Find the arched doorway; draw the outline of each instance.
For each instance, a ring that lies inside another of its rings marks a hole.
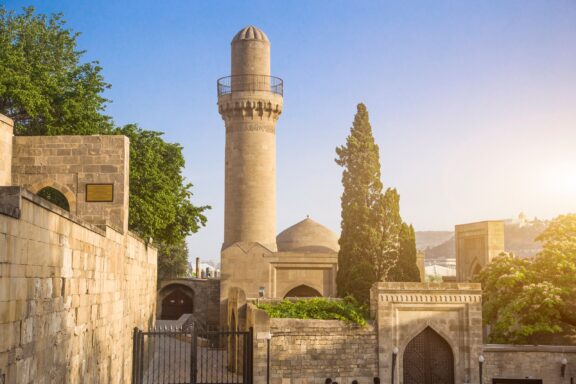
[[[52,203],[69,212],[70,210],[70,206],[68,201],[64,194],[52,187],[45,187],[37,192],[37,195]]]
[[[431,328],[427,327],[419,334],[410,341],[406,347],[403,358],[403,384],[454,384],[454,359],[452,349],[445,339],[443,338]]]
[[[290,290],[284,297],[285,298],[293,297],[297,298],[310,297],[322,297],[322,294],[315,289],[309,286],[305,285],[300,285]]]
[[[176,284],[174,285],[170,285],[162,289],[160,293],[163,298],[161,303],[162,309],[160,318],[164,320],[178,320],[183,314],[187,314],[193,313],[194,307],[194,291],[186,286]]]

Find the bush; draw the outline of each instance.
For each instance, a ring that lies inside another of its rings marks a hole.
[[[265,311],[272,318],[320,319],[327,320],[341,320],[347,323],[357,324],[362,326],[366,325],[367,312],[365,308],[360,306],[354,298],[350,297],[340,300],[329,300],[325,298],[319,298],[301,299],[294,302],[288,300],[284,300],[277,304],[258,304],[257,307]]]

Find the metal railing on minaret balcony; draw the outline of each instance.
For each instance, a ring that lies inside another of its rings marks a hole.
[[[223,77],[217,80],[217,84],[218,96],[229,94],[233,92],[244,92],[259,91],[270,92],[278,95],[283,96],[283,81],[281,78],[265,75],[249,75],[239,75]]]

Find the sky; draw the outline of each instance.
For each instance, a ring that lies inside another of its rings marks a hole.
[[[217,111],[216,79],[230,74],[230,41],[238,31],[249,24],[261,28],[271,40],[271,74],[284,79],[284,111],[277,124],[277,232],[309,216],[339,234],[340,223],[341,169],[334,162],[336,147],[345,143],[359,102],[367,105],[375,139],[379,145],[383,185],[397,188],[401,197],[401,215],[418,230],[453,230],[454,224],[516,217],[521,212],[543,219],[576,212],[576,0],[388,1],[335,0],[283,1],[57,1],[0,1],[14,11],[31,4],[41,13],[62,12],[70,29],[82,33],[77,41],[86,61],[99,60],[106,81],[113,86],[105,95],[112,100],[106,111],[118,125],[137,122],[142,128],[164,132],[166,141],[181,143],[186,161],[185,177],[194,184],[194,205],[210,205],[207,226],[189,238],[190,258],[218,261],[223,238],[224,196],[224,125]]]

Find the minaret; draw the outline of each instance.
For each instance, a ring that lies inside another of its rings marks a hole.
[[[236,34],[231,43],[231,76],[218,79],[218,101],[219,111],[225,123],[226,133],[225,158],[225,224],[223,249],[237,242],[257,242],[276,252],[276,157],[275,126],[283,105],[283,83],[281,79],[270,76],[270,43],[265,33],[253,26],[248,26]]]

